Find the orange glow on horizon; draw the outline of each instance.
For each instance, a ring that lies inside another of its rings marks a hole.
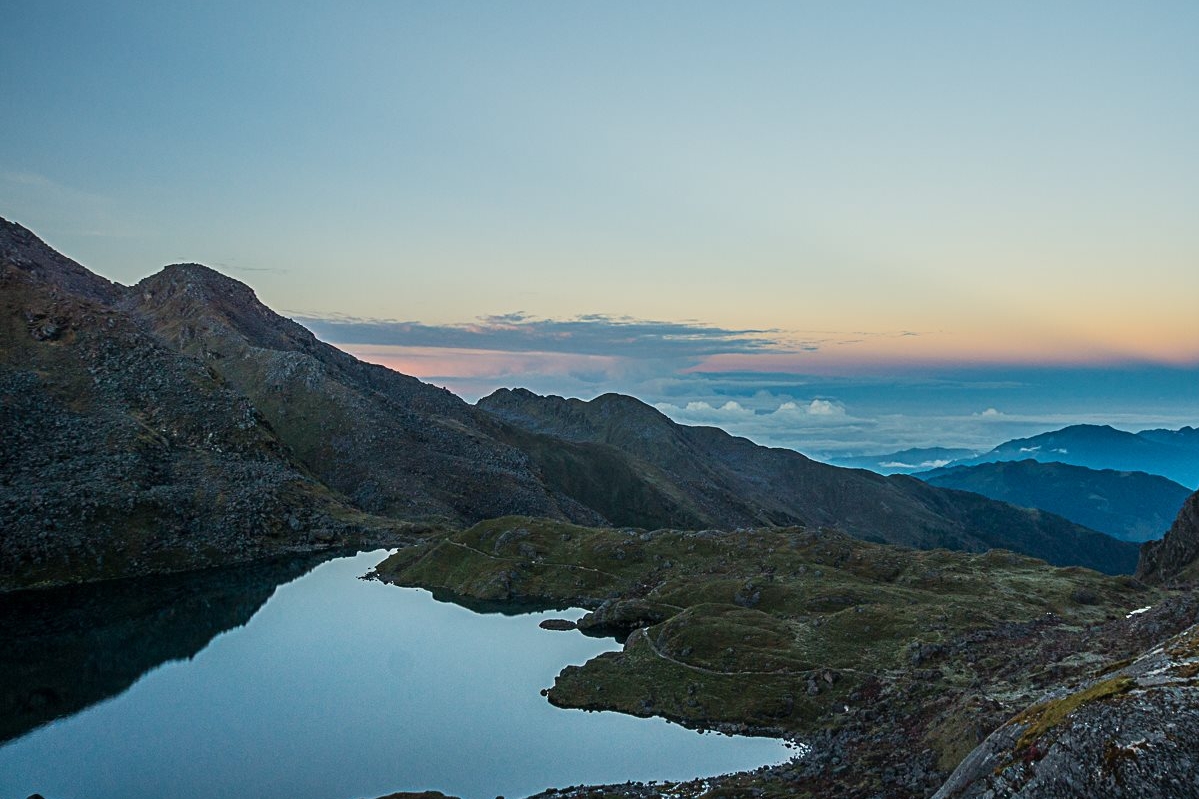
[[[777,352],[716,354],[678,365],[677,373],[762,372],[842,376],[910,369],[999,366],[1018,367],[1122,366],[1151,364],[1184,368],[1199,366],[1199,357],[1171,359],[1137,357],[1110,350],[1065,354],[1005,350],[1000,341],[990,346],[972,346],[964,341],[954,348],[916,345],[917,337],[866,339],[860,342],[836,344],[814,352]],[[337,346],[356,357],[422,379],[478,379],[519,378],[530,375],[564,375],[583,372],[604,374],[614,379],[626,372],[629,359],[616,355],[595,355],[549,352],[513,352],[478,349],[341,344]]]
[[[396,345],[371,345],[333,344],[344,351],[362,360],[384,366],[402,373],[423,379],[449,377],[466,378],[508,376],[536,373],[566,373],[583,370],[600,371],[615,369],[621,360],[615,356],[586,355],[544,352],[513,352],[457,348],[411,347]]]

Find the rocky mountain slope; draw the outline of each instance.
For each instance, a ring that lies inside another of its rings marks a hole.
[[[303,327],[274,313],[257,299],[250,288],[201,265],[172,265],[134,286],[122,307],[145,324],[161,341],[200,362],[248,399],[295,456],[315,475],[363,510],[400,518],[472,521],[513,512],[599,523],[603,517],[566,496],[545,488],[525,452],[502,441],[501,426],[447,391],[377,365],[368,364],[319,341]]]
[[[1199,491],[1188,498],[1170,529],[1162,540],[1145,543],[1142,547],[1136,575],[1140,579],[1153,584],[1191,584],[1199,582]]]
[[[791,450],[762,447],[714,428],[677,425],[655,409],[631,397],[610,394],[588,401],[539,396],[522,389],[502,389],[479,401],[478,407],[506,422],[534,433],[601,448],[627,459],[674,500],[679,516],[663,526],[701,526],[725,528],[796,524],[834,527],[862,538],[923,548],[938,547],[976,551],[999,547],[1027,553],[1059,565],[1078,564],[1109,572],[1132,571],[1136,548],[1053,515],[1020,508],[967,492],[938,489],[906,476],[884,477],[874,473],[824,465]]]
[[[1166,478],[1141,472],[1120,472],[1026,459],[1018,461],[1003,461],[972,466],[953,466],[914,474],[931,485],[968,491],[1021,506],[1045,510],[1125,541],[1140,542],[1160,538],[1169,527],[1191,490]]]
[[[52,251],[23,228],[0,220],[0,531],[0,589],[197,567],[391,534],[399,525],[368,518],[329,491],[288,453],[253,404],[197,359],[178,354],[117,306],[125,292]]]
[[[715,429],[681,427],[635,399],[608,394],[588,404],[503,391],[473,407],[444,390],[346,355],[264,306],[247,286],[195,263],[170,266],[130,288],[110,283],[57,253],[19,225],[0,220],[0,526],[0,588],[185,569],[360,540],[396,540],[407,528],[399,521],[459,525],[513,513],[591,524],[687,528],[785,525],[834,526],[861,537],[916,546],[975,550],[1004,546],[1049,560],[1115,572],[1133,569],[1135,549],[1062,519],[926,484],[822,465],[792,451],[763,448]]]

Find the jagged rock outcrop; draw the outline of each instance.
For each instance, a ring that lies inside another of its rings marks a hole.
[[[1189,799],[1199,796],[1199,782],[1196,778],[1199,755],[1199,628],[1195,625],[1159,645],[1129,665],[1096,678],[1073,690],[1060,690],[1015,716],[966,758],[937,793],[933,799],[993,799],[998,796],[1025,799],[1074,799],[1078,797],[1127,797],[1131,799]]]
[[[834,527],[868,540],[925,548],[939,547],[976,551],[1001,547],[1037,556],[1057,565],[1082,565],[1108,572],[1131,572],[1136,562],[1136,548],[1051,514],[1017,507],[967,492],[936,488],[907,476],[884,477],[869,471],[840,468],[819,463],[791,450],[763,447],[715,428],[677,425],[652,407],[625,395],[607,394],[590,401],[539,396],[523,389],[502,389],[480,400],[477,406],[505,421],[535,433],[603,449],[626,459],[671,497],[681,520],[666,525],[728,528],[798,524]]]
[[[1145,582],[1155,584],[1192,583],[1199,581],[1199,491],[1190,496],[1180,511],[1174,523],[1163,539],[1146,543],[1142,546],[1136,576]]]

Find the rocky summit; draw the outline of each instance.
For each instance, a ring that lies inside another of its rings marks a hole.
[[[21,227],[5,222],[0,225],[0,497],[0,589],[194,568],[402,533],[395,521],[370,519],[325,487],[288,451],[253,404],[201,361],[175,351],[120,305],[128,293],[55,253]]]

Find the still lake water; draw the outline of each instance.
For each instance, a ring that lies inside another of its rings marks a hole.
[[[36,791],[51,799],[98,799],[248,797],[302,799],[360,799],[402,790],[438,790],[470,799],[524,796],[551,787],[636,780],[676,780],[746,770],[787,760],[791,753],[777,740],[696,733],[661,720],[553,708],[540,693],[563,667],[619,647],[613,640],[539,629],[538,622],[551,617],[577,618],[581,611],[504,615],[479,613],[433,599],[428,592],[357,579],[387,554],[380,551],[329,561],[276,589],[255,613],[258,602],[239,601],[249,622],[219,633],[187,660],[168,660],[108,691],[118,694],[0,745],[0,797],[21,799]],[[115,649],[132,651],[146,643],[125,629],[105,637]],[[180,599],[152,612],[156,629],[185,613]],[[94,645],[75,642],[57,648],[94,660]],[[195,593],[175,585],[180,597]],[[205,597],[203,609],[220,604]]]

